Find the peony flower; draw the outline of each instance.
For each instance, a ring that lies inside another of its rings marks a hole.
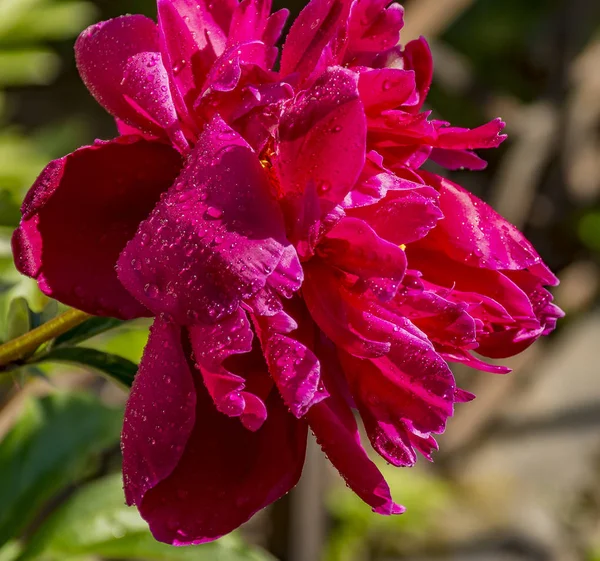
[[[379,514],[399,514],[404,509],[393,501],[387,483],[361,444],[355,413],[361,418],[373,449],[395,466],[413,466],[419,452],[429,460],[455,404],[475,397],[457,387],[448,360],[497,373],[509,370],[483,361],[515,354],[552,329],[561,315],[544,286],[558,283],[524,236],[483,202],[447,179],[422,169],[428,159],[451,169],[485,167],[475,149],[497,147],[504,139],[500,119],[472,130],[450,127],[422,109],[432,78],[431,54],[423,38],[400,47],[403,9],[385,0],[312,0],[291,27],[278,62],[277,42],[288,13],[270,13],[270,0],[158,0],[158,25],[143,16],[126,16],[91,26],[75,44],[80,74],[93,96],[114,116],[121,136],[84,147],[48,165],[24,201],[22,222],[13,239],[18,269],[37,280],[43,293],[86,312],[123,318],[155,317],[149,339],[126,409],[122,440],[126,502],[136,505],[158,540],[179,545],[205,542],[223,536],[290,490],[301,476],[308,427],[350,488]]]

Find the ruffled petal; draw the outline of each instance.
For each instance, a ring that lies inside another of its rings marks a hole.
[[[420,449],[430,438],[432,433],[437,434],[444,432],[447,418],[452,415],[456,385],[449,367],[425,336],[420,336],[405,323],[397,322],[394,326],[389,353],[383,357],[366,360],[361,360],[342,352],[342,363],[354,398],[363,417],[373,447],[389,462],[398,466],[413,465],[416,460],[415,449]]]
[[[182,346],[182,329],[162,316],[154,322],[126,408],[122,436],[122,443],[124,487],[127,504],[140,506],[146,493],[171,474],[182,457],[196,421],[196,394],[192,373]]]
[[[270,373],[286,405],[297,418],[302,418],[311,407],[327,398],[328,394],[322,385],[321,374],[321,364],[311,348],[314,346],[315,336],[314,324],[299,300],[295,300],[286,306],[294,308],[301,325],[300,329],[295,319],[284,310],[273,316],[254,317],[254,323]]]
[[[82,79],[93,96],[109,113],[127,123],[146,132],[160,132],[160,128],[149,118],[136,109],[125,97],[122,83],[129,58],[144,52],[159,52],[159,43],[157,27],[154,21],[141,15],[129,15],[102,22],[91,26],[80,35],[75,46],[76,61]]]
[[[264,287],[269,276],[277,266],[289,244],[286,240],[282,216],[277,204],[270,192],[270,185],[256,155],[246,142],[219,118],[215,118],[206,128],[188,159],[181,175],[173,187],[161,200],[147,220],[141,224],[135,237],[126,247],[119,260],[118,269],[119,278],[132,294],[157,314],[163,312],[171,314],[180,324],[213,323],[234,312],[243,300],[251,297]]]
[[[149,315],[149,311],[127,292],[117,278],[115,268],[120,252],[134,235],[141,221],[147,217],[162,193],[169,188],[179,172],[181,165],[181,156],[169,146],[132,137],[121,137],[115,140],[81,148],[75,152],[49,164],[39,177],[28,194],[22,207],[23,219],[13,238],[14,253],[17,266],[22,273],[37,279],[43,293],[94,315],[108,315],[126,319]]]
[[[277,393],[273,391],[267,400],[268,418],[258,432],[247,431],[236,419],[231,419],[216,410],[206,389],[196,375],[196,421],[184,453],[170,476],[147,492],[139,508],[142,517],[147,520],[156,539],[174,545],[198,544],[214,540],[236,529],[258,511],[267,506],[291,490],[296,484],[301,474],[305,453],[307,428],[305,423],[294,418],[287,410]]]
[[[231,417],[239,417],[246,428],[254,431],[259,429],[266,419],[267,411],[261,398],[247,391],[245,378],[232,372],[225,364],[228,359],[235,355],[243,355],[251,352],[253,335],[246,313],[240,309],[216,324],[195,325],[188,327],[193,353],[197,366],[203,377],[204,383],[217,409],[222,413]]]
[[[348,283],[345,273],[330,266],[319,258],[314,258],[309,262],[305,264],[305,281],[302,288],[302,294],[313,319],[319,327],[337,346],[358,357],[377,357],[389,352],[390,343],[384,339],[378,339],[373,331],[372,315],[354,305],[354,297],[345,287]]]

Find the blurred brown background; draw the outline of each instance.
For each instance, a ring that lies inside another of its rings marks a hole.
[[[499,115],[506,121],[509,139],[500,149],[482,154],[491,163],[484,172],[456,172],[454,178],[483,198],[524,231],[563,282],[554,294],[568,315],[554,335],[511,361],[514,373],[504,377],[456,369],[463,386],[477,394],[477,401],[459,408],[441,442],[435,465],[422,462],[411,471],[386,468],[398,501],[409,507],[406,515],[392,519],[378,518],[346,490],[313,447],[300,488],[245,528],[246,538],[267,547],[284,561],[390,561],[399,559],[454,561],[600,561],[600,313],[598,306],[600,255],[600,0],[405,0],[406,22],[402,42],[424,35],[430,40],[436,63],[434,85],[428,102],[436,117],[460,126],[475,126]],[[18,219],[18,204],[23,192],[46,162],[98,137],[107,138],[116,135],[112,121],[87,93],[76,72],[72,51],[73,37],[88,23],[125,13],[155,14],[154,0],[0,0],[0,231],[9,232]],[[0,275],[9,266],[5,240],[0,239]],[[304,1],[275,0],[275,4],[298,12]]]

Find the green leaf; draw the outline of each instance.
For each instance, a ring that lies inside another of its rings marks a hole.
[[[0,445],[0,546],[16,536],[32,521],[42,506],[65,486],[81,480],[86,474],[102,451],[118,442],[123,412],[105,406],[94,397],[86,394],[56,393],[45,397],[28,401],[24,412]]]
[[[93,349],[81,347],[63,347],[59,348],[55,348],[35,359],[33,362],[37,363],[48,362],[63,362],[85,366],[104,374],[127,388],[131,387],[134,378],[138,368],[136,364],[120,356],[106,353]]]
[[[121,475],[117,474],[106,477],[86,486],[58,509],[40,528],[32,538],[18,561],[40,559],[46,561],[63,560],[90,555],[109,558],[172,561],[274,561],[267,554],[243,545],[238,537],[228,536],[216,542],[193,547],[179,548],[157,542],[151,535],[145,522],[134,508],[127,507],[124,503]]]
[[[6,340],[11,340],[19,337],[31,330],[31,315],[27,299],[20,297],[11,301],[9,307],[7,317]]]
[[[63,334],[56,339],[53,346],[55,348],[59,346],[68,345],[72,346],[91,338],[104,332],[119,326],[125,323],[121,320],[111,318],[93,317]]]

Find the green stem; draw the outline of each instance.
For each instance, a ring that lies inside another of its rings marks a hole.
[[[87,320],[92,316],[78,310],[72,309],[36,328],[23,335],[0,346],[0,369],[10,364],[21,360],[36,351],[42,344],[51,340],[59,336]]]

